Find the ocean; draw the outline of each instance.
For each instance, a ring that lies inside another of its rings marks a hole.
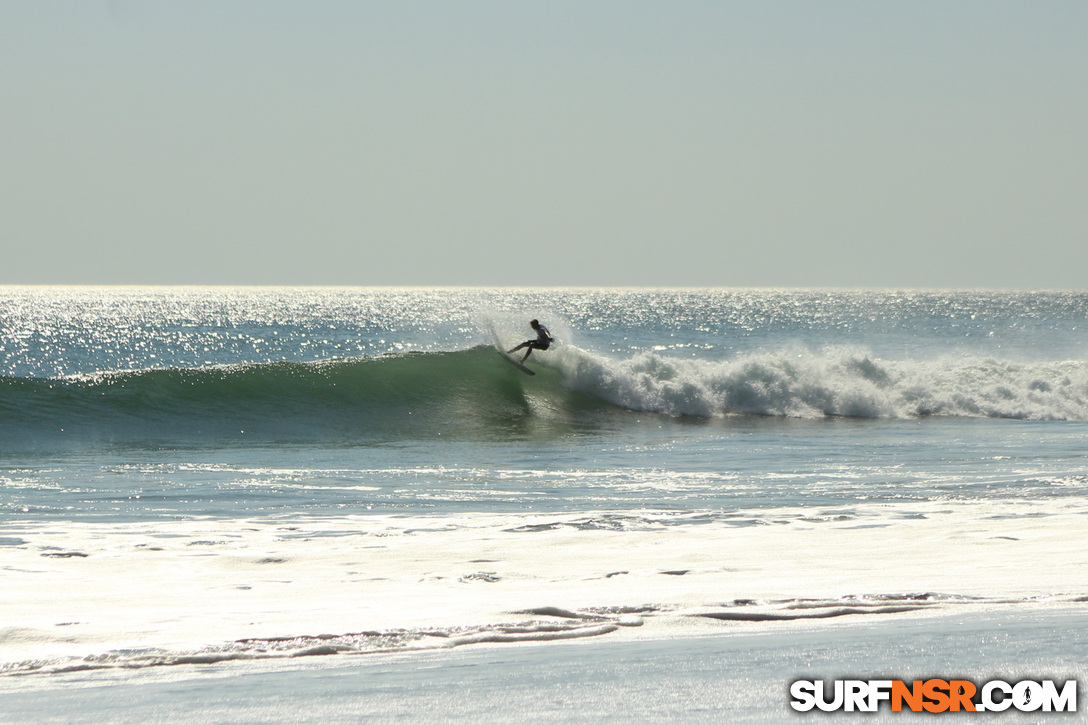
[[[575,643],[591,654],[615,646],[777,639],[883,627],[894,633],[927,623],[951,636],[979,617],[1027,625],[1055,615],[1080,618],[1088,588],[1088,293],[919,290],[0,287],[0,695],[22,716],[61,722],[87,701],[59,699],[50,711],[42,692],[104,692],[190,678],[214,693],[232,678],[274,672],[322,673],[335,663],[427,662],[457,653],[540,647],[554,660]],[[816,665],[800,650],[751,676],[769,722],[784,715],[789,681],[803,673],[834,675],[834,655]],[[530,356],[528,376],[497,353],[535,336],[528,322],[544,322],[558,342]],[[998,670],[1018,663],[1015,646],[997,660],[953,658],[943,666]],[[1052,668],[1083,676],[1083,662],[1056,637]],[[903,671],[932,668],[922,651],[903,656]],[[686,711],[684,719],[721,719],[713,707]],[[1037,659],[1041,639],[1025,636]],[[470,707],[448,719],[472,720]]]

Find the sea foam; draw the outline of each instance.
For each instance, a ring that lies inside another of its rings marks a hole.
[[[945,357],[928,360],[891,360],[876,358],[861,348],[831,347],[819,350],[791,349],[742,355],[723,361],[668,357],[649,351],[624,359],[614,359],[566,345],[546,362],[561,372],[569,387],[628,409],[677,415],[715,417],[738,413],[809,418],[831,416],[886,418],[938,415],[950,416],[1081,420],[1088,419],[1088,369],[1079,361],[1017,363],[979,357]]]

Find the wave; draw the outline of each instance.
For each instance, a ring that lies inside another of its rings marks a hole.
[[[237,439],[264,440],[327,440],[338,435],[347,440],[387,440],[441,436],[483,438],[597,426],[603,417],[631,411],[712,418],[749,414],[807,418],[833,416],[880,418],[947,416],[1088,420],[1088,367],[1078,361],[1019,363],[991,359],[881,360],[855,349],[791,350],[744,355],[721,361],[667,357],[650,352],[617,360],[565,344],[533,358],[539,374],[531,379],[509,365],[487,345],[456,352],[415,353],[310,363],[274,363],[114,372],[62,378],[0,378],[0,432],[6,440],[152,440],[169,441]]]
[[[625,360],[614,360],[571,347],[560,348],[554,363],[572,388],[625,408],[676,415],[717,417],[743,413],[800,418],[835,416],[870,418],[900,418],[934,416],[1078,420],[1088,420],[1088,366],[1079,361],[1019,363],[978,357],[950,357],[928,360],[882,360],[856,348],[796,349],[749,354],[723,361],[675,358],[646,352]]]
[[[521,382],[525,376],[500,358],[492,348],[483,346],[458,352],[415,353],[307,363],[270,363],[110,372],[60,378],[0,378],[0,433],[9,439],[126,440],[301,440],[330,438],[385,440],[413,436],[462,436],[508,429],[531,417],[536,406]],[[567,408],[578,409],[569,392],[545,386],[545,394]]]

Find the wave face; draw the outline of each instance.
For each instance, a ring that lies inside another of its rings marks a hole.
[[[747,413],[769,416],[808,418],[839,416],[871,418],[899,418],[936,415],[970,417],[1078,420],[1088,419],[1088,367],[1079,361],[1017,363],[981,358],[948,357],[928,360],[879,360],[856,348],[829,348],[816,352],[799,349],[742,355],[723,361],[675,358],[646,353],[618,361],[569,347],[561,349],[556,365],[572,388],[628,409],[677,415],[716,417]]]
[[[530,433],[541,424],[591,428],[626,411],[717,418],[746,414],[804,418],[832,416],[888,418],[943,416],[1088,420],[1088,369],[1081,362],[1013,362],[965,357],[924,360],[880,360],[859,349],[836,348],[753,353],[726,360],[684,359],[645,353],[618,360],[567,345],[536,355],[537,377],[527,378],[485,345],[458,352],[413,353],[315,363],[274,363],[102,373],[62,378],[0,378],[0,432],[10,441],[200,441],[391,440],[442,436],[483,440]]]
[[[523,374],[507,364],[491,348],[482,346],[459,352],[415,353],[313,363],[272,363],[100,373],[62,378],[0,378],[0,431],[10,439],[214,441],[226,437],[235,440],[391,439],[448,435],[478,437],[509,429],[532,412],[532,405],[521,385]],[[553,398],[568,399],[571,394],[552,388]]]

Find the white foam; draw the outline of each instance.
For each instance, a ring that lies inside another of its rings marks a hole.
[[[615,526],[616,513],[565,515],[370,516],[276,522],[169,521],[123,525],[69,522],[43,530],[15,525],[8,532],[26,542],[5,548],[0,663],[155,649],[183,654],[231,641],[370,631],[417,632],[428,628],[473,627],[466,642],[600,635],[645,610],[652,619],[720,611],[723,602],[754,601],[775,609],[774,602],[812,598],[851,608],[866,596],[881,607],[899,604],[885,595],[934,591],[953,598],[1009,601],[1088,594],[1088,570],[1082,564],[1088,541],[1081,510],[1068,503],[947,503],[924,505],[914,502],[908,510],[886,505],[858,506],[857,518],[802,516],[801,510],[763,511],[765,525],[736,527],[726,513],[690,526]],[[581,618],[564,629],[503,633],[499,624],[561,616],[564,611]],[[624,512],[650,522],[668,512]],[[590,526],[593,515],[610,525]],[[43,556],[52,553],[79,553],[87,556]]]
[[[1088,367],[1079,361],[1017,363],[978,357],[947,357],[925,360],[886,360],[858,348],[830,347],[816,351],[795,349],[747,354],[725,361],[671,357],[648,352],[620,361],[572,346],[562,346],[541,362],[562,372],[567,386],[631,410],[710,417],[741,413],[796,417],[844,416],[897,418],[924,415],[1079,420],[1088,420]]]

